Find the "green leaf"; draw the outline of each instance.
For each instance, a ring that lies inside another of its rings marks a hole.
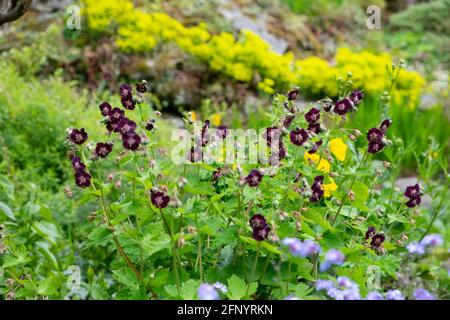
[[[182,284],[181,287],[181,295],[182,299],[187,300],[193,300],[197,298],[197,292],[198,288],[200,285],[200,281],[191,279]]]
[[[131,269],[127,268],[122,268],[124,269],[114,270],[113,272],[113,276],[118,282],[131,289],[138,289],[139,287],[139,283],[137,278],[135,274]]]
[[[313,209],[308,209],[307,211],[303,212],[303,216],[310,220],[311,220],[322,227],[328,230],[332,229],[332,227],[328,221],[324,219],[323,214],[317,210]]]
[[[56,244],[56,240],[60,237],[60,234],[55,224],[52,223],[47,221],[44,221],[40,222],[34,222],[32,226],[32,230],[43,237],[49,241],[53,244]]]
[[[7,196],[12,200],[14,200],[14,186],[12,182],[5,176],[4,175],[0,175],[0,189],[4,190]]]
[[[143,251],[146,257],[150,257],[151,256],[157,252],[170,248],[171,242],[170,238],[167,234],[163,233],[162,233],[158,235],[152,234],[146,234],[141,242]]]
[[[256,292],[257,286],[258,286],[257,282],[253,282],[249,285],[249,289],[247,294],[247,285],[244,280],[233,274],[227,281],[228,285],[228,289],[227,296],[232,300],[239,300]]]
[[[296,287],[295,292],[295,296],[299,298],[300,299],[305,299],[313,290],[313,288],[309,287],[309,286],[303,283],[299,283]]]
[[[355,196],[354,201],[351,202],[352,205],[362,211],[366,212],[368,211],[368,207],[366,205],[367,200],[369,196],[369,190],[367,186],[363,183],[359,181],[357,181],[353,184],[352,191],[354,192]]]
[[[58,262],[56,258],[50,250],[49,248],[49,244],[45,242],[41,241],[36,242],[36,244],[38,248],[38,252],[39,252],[50,261],[56,269],[60,269],[59,268]]]
[[[15,221],[15,217],[14,214],[10,208],[4,203],[0,201],[0,212],[4,213],[7,217],[14,221]]]
[[[85,249],[95,246],[103,246],[107,244],[112,238],[112,236],[111,231],[103,227],[98,227],[93,230],[87,237],[88,239],[85,244]]]

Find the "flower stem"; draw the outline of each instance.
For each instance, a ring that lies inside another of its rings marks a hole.
[[[258,241],[257,247],[257,251],[254,263],[252,269],[251,276],[253,276],[254,275],[256,271],[256,267],[258,262],[261,250],[261,246],[259,242]],[[247,297],[250,288],[251,282],[249,281],[248,285],[247,283],[246,295]]]

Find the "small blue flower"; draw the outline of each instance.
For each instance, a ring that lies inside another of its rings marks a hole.
[[[425,236],[420,243],[425,246],[435,247],[438,246],[442,245],[443,241],[442,236],[438,234],[432,234]]]
[[[209,284],[205,283],[199,286],[197,293],[200,300],[219,300],[219,294],[214,286],[213,286]]]
[[[353,289],[345,289],[347,290],[343,290],[342,293],[344,297],[344,300],[361,300],[361,296],[358,289],[357,290]]]
[[[388,301],[389,300],[405,300],[405,298],[402,293],[399,290],[395,289],[397,290],[392,290],[388,291],[386,295]]]
[[[301,247],[299,253],[299,255],[303,257],[307,257],[315,254],[319,252],[320,248],[320,246],[315,242],[311,240],[305,240],[305,241],[301,243]]]
[[[365,300],[384,300],[384,298],[380,293],[376,292],[369,292],[366,296]]]
[[[286,297],[285,296],[284,300],[301,300],[297,297],[292,295],[290,295]]]
[[[408,253],[420,255],[425,254],[425,246],[416,242],[412,242],[412,243],[407,244],[406,249],[410,252]]]
[[[435,296],[433,296],[430,292],[425,289],[421,288],[415,290],[413,295],[415,300],[436,300]]]
[[[325,261],[321,264],[320,269],[323,272],[329,269],[330,266],[335,265],[342,265],[343,262],[345,258],[344,254],[338,250],[334,249],[330,249],[325,255]]]
[[[327,290],[327,295],[330,297],[335,299],[336,300],[344,300],[344,295],[343,291],[333,287]]]
[[[215,282],[217,283],[214,283],[213,287],[217,290],[223,293],[226,293],[228,291],[226,286],[223,284],[219,282]]]
[[[323,290],[327,290],[334,287],[334,285],[333,281],[329,280],[324,280],[320,279],[316,281],[315,286],[315,287],[317,291]]]

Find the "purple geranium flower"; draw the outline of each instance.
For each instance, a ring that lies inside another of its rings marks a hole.
[[[309,138],[308,133],[305,129],[296,128],[290,132],[290,141],[295,145],[300,146],[304,144],[308,139]]]
[[[415,300],[436,300],[436,297],[431,294],[430,292],[425,289],[421,288],[414,290],[413,296]]]
[[[160,209],[167,207],[170,197],[168,196],[164,193],[160,191],[153,189],[151,191],[151,196],[150,196],[152,204],[156,207]]]
[[[206,283],[200,285],[197,292],[199,300],[219,300],[219,294],[214,286]]]
[[[249,175],[245,177],[245,181],[248,185],[252,187],[256,187],[261,183],[263,175],[258,170],[254,169],[249,173]]]
[[[397,290],[391,290],[386,293],[386,296],[387,300],[405,300],[405,298],[401,292],[402,291],[395,289]]]
[[[73,143],[79,145],[80,145],[87,141],[88,137],[88,135],[84,128],[80,128],[82,129],[72,129],[69,134],[69,140]]]

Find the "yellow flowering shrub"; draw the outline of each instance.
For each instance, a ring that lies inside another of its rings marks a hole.
[[[345,48],[338,49],[333,64],[318,57],[312,57],[296,60],[292,53],[280,54],[273,51],[268,43],[250,30],[242,30],[236,39],[231,33],[223,32],[217,35],[210,34],[204,22],[190,28],[164,13],[149,13],[135,8],[131,0],[82,0],[88,28],[96,32],[111,33],[116,34],[116,43],[118,48],[125,52],[145,53],[151,51],[160,42],[173,42],[182,50],[199,61],[208,65],[211,70],[228,76],[237,81],[251,83],[260,78],[257,88],[271,94],[276,90],[285,90],[295,85],[299,85],[305,93],[316,96],[321,95],[336,97],[338,93],[336,78],[345,75],[351,70],[355,89],[363,89],[366,94],[374,96],[387,89],[389,85],[389,79],[386,68],[391,66],[393,60],[388,53],[376,54],[367,51],[353,52]],[[401,70],[398,77],[397,88],[393,99],[412,107],[416,105],[426,80],[417,73],[406,70]]]

